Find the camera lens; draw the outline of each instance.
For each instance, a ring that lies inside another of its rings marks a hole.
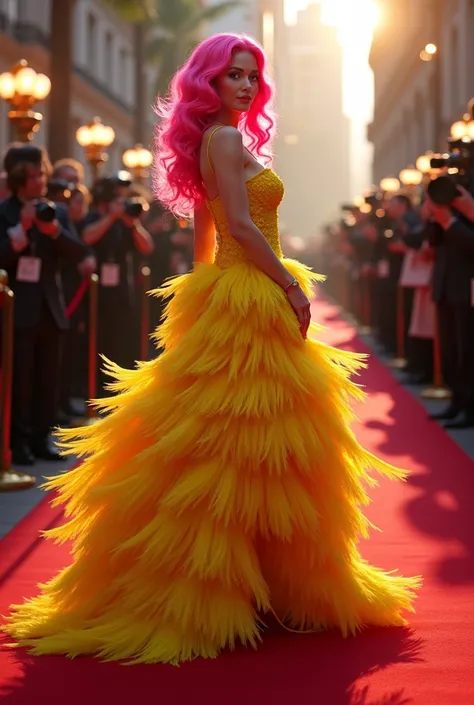
[[[143,204],[140,199],[130,199],[125,202],[125,211],[126,215],[132,218],[138,218],[142,214],[143,210]]]
[[[44,202],[40,202],[36,204],[36,215],[37,219],[43,222],[53,222],[56,216],[56,207],[54,203],[49,201]]]

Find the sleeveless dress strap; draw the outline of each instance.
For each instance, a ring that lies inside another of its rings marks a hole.
[[[212,130],[207,143],[207,149],[206,151],[208,164],[210,168],[212,173],[215,174],[215,171],[211,160],[210,153],[210,147],[211,141],[214,135],[218,130],[226,126],[224,125],[217,125],[219,126],[215,126]]]

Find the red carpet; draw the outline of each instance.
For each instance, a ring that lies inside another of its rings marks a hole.
[[[362,379],[371,397],[360,410],[361,423],[356,430],[365,445],[391,461],[414,470],[407,484],[382,483],[373,493],[374,503],[369,509],[369,517],[385,531],[374,535],[362,548],[367,559],[386,568],[398,567],[405,575],[423,573],[425,581],[412,622],[412,630],[392,629],[368,629],[358,637],[344,640],[337,634],[291,635],[276,629],[267,630],[259,652],[243,650],[225,654],[216,661],[196,661],[178,668],[158,665],[128,667],[82,658],[72,661],[62,657],[31,658],[23,651],[0,650],[0,702],[5,705],[95,705],[105,700],[115,705],[161,703],[168,705],[208,704],[223,705],[468,705],[474,702],[474,530],[473,518],[474,465],[437,425],[427,421],[423,410],[375,358]],[[9,604],[33,593],[36,582],[46,580],[68,561],[67,550],[39,540],[37,532],[61,520],[60,514],[44,502],[0,543],[0,613],[5,614]],[[340,319],[334,306],[319,301],[314,308],[314,317],[331,327],[323,336],[330,343],[359,350],[363,349],[350,326]]]

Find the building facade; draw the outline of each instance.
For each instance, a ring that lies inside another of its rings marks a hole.
[[[470,99],[474,94],[474,72],[471,68],[473,64],[474,1],[469,0],[379,0],[381,21],[375,32],[370,57],[370,64],[374,73],[374,118],[368,129],[368,136],[374,147],[373,168],[373,180],[376,184],[386,175],[397,175],[406,165],[415,163],[418,156],[428,150],[445,151],[450,125],[462,116]],[[423,61],[419,54],[429,42],[435,44],[438,50],[431,61]]]
[[[212,22],[208,23],[206,30],[206,35],[210,36],[214,34],[225,32],[245,33],[253,36],[257,36],[259,31],[259,16],[258,3],[254,0],[242,0],[240,4],[232,9],[224,15]],[[205,4],[209,6],[214,6],[220,4],[221,0],[206,0]]]
[[[108,170],[116,170],[122,166],[121,158],[124,151],[134,143],[135,77],[134,38],[132,26],[123,22],[99,0],[76,0],[73,27],[73,53],[74,73],[72,78],[71,143],[74,147],[73,154],[67,155],[83,161],[83,151],[75,141],[75,132],[79,126],[89,122],[96,115],[115,130],[116,139],[109,151],[109,161]],[[0,72],[7,71],[23,57],[36,71],[49,74],[51,57],[49,49],[50,35],[50,0],[0,0]],[[12,139],[7,117],[8,106],[1,100],[0,111],[0,146],[4,147]],[[48,126],[48,99],[37,108],[44,114],[43,124],[35,138],[36,143],[47,146]],[[153,113],[150,107],[149,120],[152,125]]]

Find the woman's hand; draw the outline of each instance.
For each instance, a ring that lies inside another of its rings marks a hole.
[[[287,292],[288,299],[298,319],[300,325],[300,329],[303,337],[305,340],[307,337],[307,333],[311,320],[310,301],[303,291],[300,286],[291,286]]]

